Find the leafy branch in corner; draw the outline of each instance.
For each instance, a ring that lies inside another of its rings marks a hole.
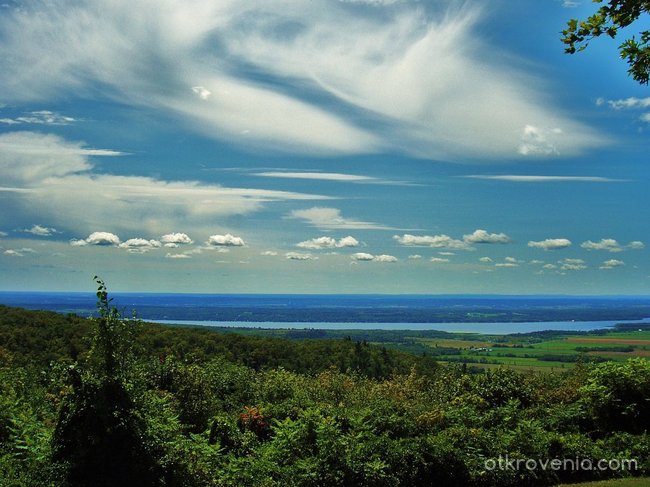
[[[570,19],[566,29],[562,31],[562,42],[566,45],[565,52],[571,54],[585,50],[594,38],[605,35],[613,39],[617,37],[619,31],[631,25],[643,15],[650,13],[650,0],[609,0],[606,5],[601,6],[596,13],[590,16],[586,20]],[[648,84],[650,77],[650,30],[640,31],[638,39],[634,36],[623,41],[618,47],[620,57],[628,62],[629,67],[628,73],[635,80],[641,84]],[[602,3],[604,0],[592,0],[596,3]]]

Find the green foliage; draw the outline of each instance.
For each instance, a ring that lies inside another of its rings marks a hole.
[[[591,370],[587,382],[580,390],[584,404],[594,422],[597,429],[606,432],[618,430],[637,433],[650,431],[650,362],[644,359],[636,358],[623,363],[610,362],[601,364]]]
[[[635,458],[640,463],[635,475],[650,474],[650,436],[648,432],[650,393],[650,363],[644,359],[598,364],[581,364],[563,374],[522,374],[503,368],[472,375],[459,366],[437,366],[423,373],[414,360],[408,368],[399,355],[353,340],[305,341],[294,349],[291,341],[234,336],[226,340],[213,331],[118,323],[123,319],[113,310],[101,280],[99,286],[100,317],[92,321],[43,314],[11,310],[0,311],[0,323],[6,360],[0,363],[0,486],[139,486],[325,486],[550,486],[562,481],[579,481],[619,476],[615,471],[486,470],[485,461],[507,454],[510,458],[567,459]],[[31,350],[28,346],[48,345],[40,337],[67,336],[84,344],[74,362],[62,341],[48,350]],[[26,328],[34,335],[31,342],[20,346],[12,337],[21,336]],[[385,365],[391,362],[392,372],[378,371],[373,364]],[[22,324],[10,327],[3,316],[12,316]],[[93,336],[85,345],[77,328]],[[305,353],[302,357],[290,357],[288,351]],[[333,357],[317,357],[323,351],[333,353]],[[60,356],[50,364],[43,356]]]
[[[567,28],[562,32],[563,36],[562,42],[566,45],[565,52],[572,54],[586,49],[592,39],[605,35],[613,39],[617,37],[619,31],[629,26],[650,11],[650,0],[609,0],[606,4],[600,7],[596,13],[590,16],[585,20],[572,19],[568,21]],[[619,53],[621,58],[626,60],[629,66],[628,72],[632,78],[642,84],[648,84],[650,73],[650,31],[639,32],[639,39],[633,36],[619,45]],[[594,0],[595,3],[602,3],[604,0]]]

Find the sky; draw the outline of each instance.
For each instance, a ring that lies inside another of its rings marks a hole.
[[[575,294],[650,295],[650,160],[650,88],[634,83],[617,53],[618,40],[595,39],[584,53],[564,55],[560,34],[569,18],[584,18],[597,8],[591,1],[545,0],[249,0],[163,0],[130,2],[118,0],[4,1],[0,13],[0,291],[94,291],[93,275],[103,278],[111,291],[209,293]],[[650,23],[644,18],[619,35],[635,34]]]

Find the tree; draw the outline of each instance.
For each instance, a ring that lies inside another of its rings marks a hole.
[[[613,39],[618,35],[620,29],[630,26],[641,16],[650,12],[650,0],[609,0],[606,5],[601,6],[596,13],[590,16],[585,20],[572,19],[568,21],[568,27],[562,31],[563,36],[562,41],[566,46],[565,52],[571,54],[585,50],[592,39],[605,35]],[[639,33],[639,40],[634,36],[625,40],[618,47],[621,58],[626,60],[629,66],[628,73],[633,79],[642,84],[648,84],[650,77],[650,31],[646,30]],[[604,0],[592,0],[596,3],[602,3]]]

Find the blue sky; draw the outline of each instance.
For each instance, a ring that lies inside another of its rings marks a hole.
[[[648,139],[650,128],[650,90],[631,81],[611,39],[596,39],[585,53],[565,56],[559,35],[569,17],[585,17],[596,8],[588,1],[265,0],[261,1],[54,1],[6,1],[0,15],[0,290],[93,290],[92,275],[101,275],[112,290],[141,292],[627,294],[650,294],[650,227]]]

